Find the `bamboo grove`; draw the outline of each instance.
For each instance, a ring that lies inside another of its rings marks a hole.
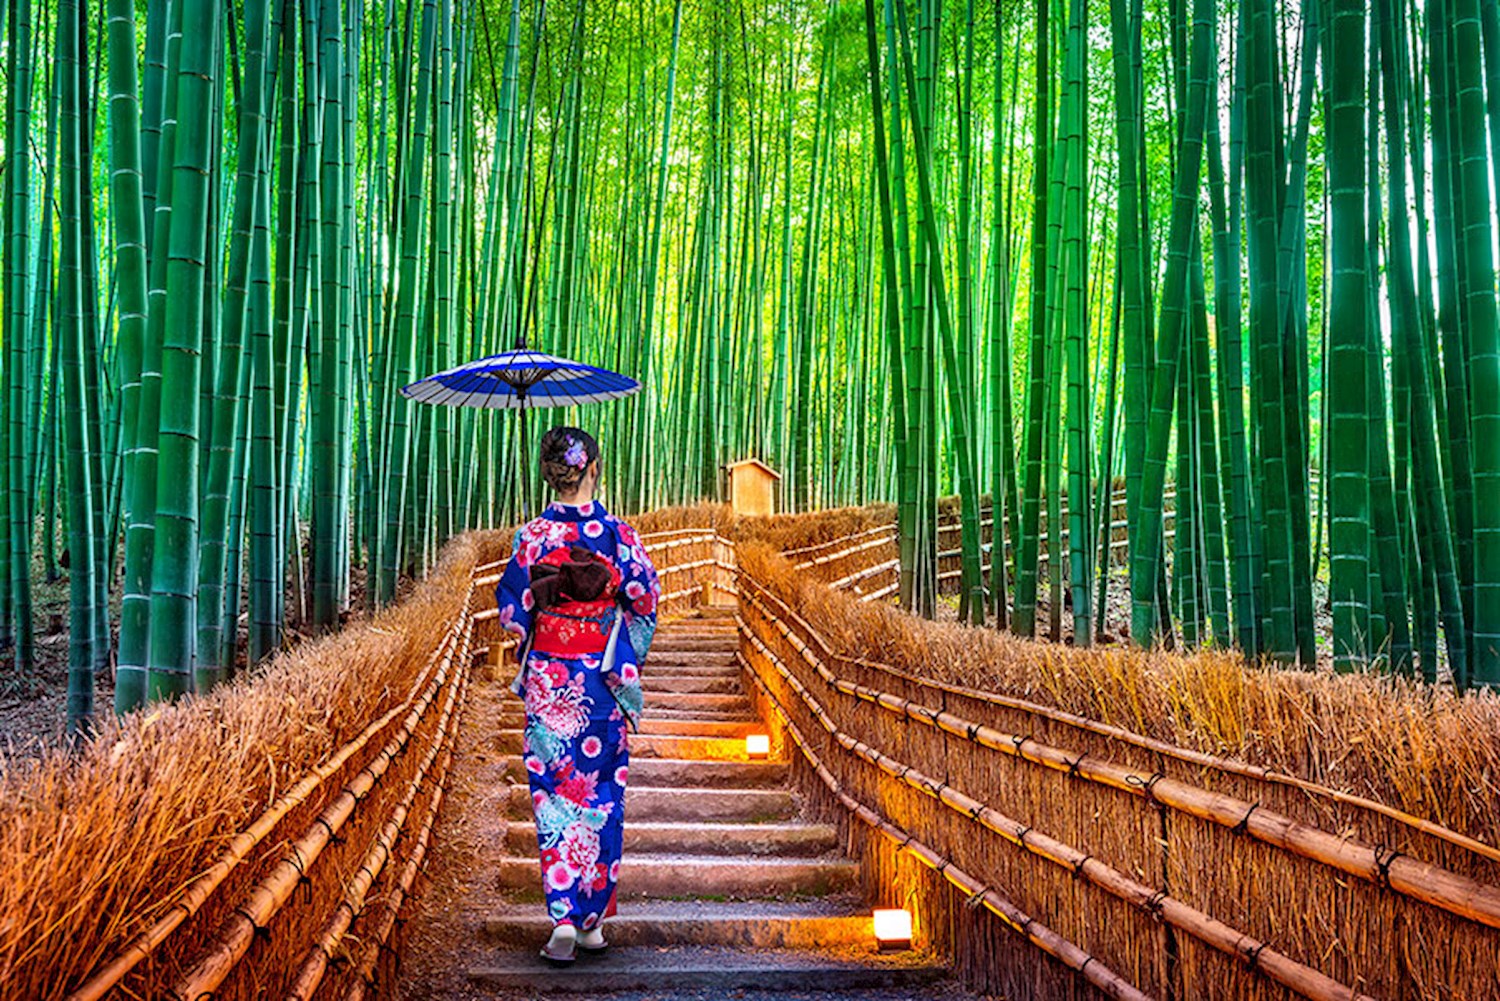
[[[359,594],[383,604],[458,530],[515,521],[541,497],[514,415],[413,406],[396,391],[426,373],[521,344],[621,370],[648,387],[625,403],[545,416],[597,426],[607,447],[606,496],[625,511],[717,495],[722,463],[755,454],[780,469],[789,509],[895,501],[905,605],[936,610],[939,497],[960,495],[963,618],[1082,644],[1126,632],[1138,643],[1229,646],[1284,663],[1403,671],[1460,685],[1500,682],[1500,339],[1495,294],[1500,114],[1500,5],[1493,1],[1050,0],[980,4],[970,0],[604,0],[4,0],[3,377],[0,626],[16,679],[35,671],[34,580],[68,578],[70,720],[85,728],[98,675],[113,671],[116,710],[205,688],[284,645],[289,631],[333,628]],[[1129,558],[1110,558],[1120,528]]]

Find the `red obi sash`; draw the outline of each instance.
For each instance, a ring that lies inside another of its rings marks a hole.
[[[612,561],[579,545],[551,551],[532,566],[532,589],[537,605],[534,616],[532,652],[569,658],[604,653],[618,611],[614,599],[623,577]]]

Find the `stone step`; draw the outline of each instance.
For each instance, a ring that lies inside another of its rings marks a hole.
[[[787,779],[788,765],[784,762],[772,761],[718,760],[696,760],[665,757],[642,757],[632,755],[629,767],[630,779],[644,786],[681,788],[700,786],[746,788],[762,788],[781,785]],[[524,783],[527,778],[520,755],[509,755],[501,763],[502,772],[515,783]],[[637,734],[632,740],[641,739]]]
[[[645,663],[645,671],[649,673],[665,671],[670,668],[670,673],[677,673],[678,666],[690,667],[702,669],[711,668],[738,668],[736,651],[711,652],[672,650],[658,650],[653,647]]]
[[[816,896],[849,890],[857,884],[858,864],[845,859],[757,858],[678,854],[637,853],[624,857],[616,890],[621,898],[668,898],[701,899],[705,897],[756,898],[791,895]],[[543,874],[535,851],[526,855],[508,856],[498,860],[496,879],[499,890],[542,892]]]
[[[661,636],[681,635],[686,636],[718,636],[738,633],[738,624],[732,615],[727,617],[721,616],[705,618],[693,618],[681,619],[667,624],[659,628],[656,635]]]
[[[736,670],[734,674],[722,677],[714,676],[667,674],[656,674],[648,678],[646,684],[650,690],[660,692],[733,694],[745,692],[744,686]]]
[[[523,992],[530,998],[558,993],[595,996],[624,991],[649,991],[653,997],[667,997],[677,991],[694,991],[708,997],[731,997],[736,991],[775,992],[848,992],[851,999],[862,996],[858,993],[891,989],[910,992],[907,997],[921,997],[924,989],[947,976],[947,970],[922,954],[906,953],[881,956],[871,953],[838,959],[815,951],[768,950],[758,951],[688,946],[667,948],[613,947],[604,956],[583,958],[561,968],[551,968],[531,949],[496,955],[494,965],[470,968],[470,984],[493,990]]]
[[[648,679],[646,683],[645,706],[647,712],[653,708],[674,709],[715,710],[723,712],[738,712],[749,714],[752,709],[747,695],[661,692],[652,690]]]
[[[666,626],[673,628],[682,628],[692,626],[713,627],[725,622],[733,623],[734,617],[738,610],[738,605],[732,602],[724,604],[699,605],[686,615],[670,620]]]
[[[628,747],[632,757],[689,759],[705,761],[731,761],[748,762],[743,738],[700,736],[689,736],[640,732],[629,734]],[[518,728],[498,731],[495,735],[496,749],[506,754],[516,755],[522,753],[523,731]]]
[[[631,786],[626,795],[626,827],[634,817],[648,818],[652,821],[744,823],[785,822],[797,816],[797,800],[787,789],[736,788],[683,788],[648,786]],[[510,787],[508,799],[508,816],[515,820],[529,820],[534,816],[529,786],[519,783]]]
[[[867,947],[873,936],[872,917],[857,901],[833,897],[799,901],[742,901],[736,902],[643,900],[622,902],[606,924],[607,936],[612,948],[683,946],[730,946],[760,949],[803,949]],[[487,939],[495,944],[512,948],[534,948],[551,934],[552,921],[537,904],[514,904],[499,907],[482,923]]]
[[[724,636],[659,635],[654,638],[648,658],[668,651],[682,653],[732,653],[739,648],[738,635],[726,632]]]
[[[706,666],[687,664],[672,664],[650,665],[645,672],[645,688],[650,689],[657,688],[656,681],[662,677],[686,678],[685,677],[740,680],[743,676],[740,664],[737,662],[732,665],[718,666],[714,665]]]
[[[629,736],[628,745],[632,758],[672,758],[706,762],[713,761],[748,762],[744,738],[686,736],[661,734],[635,733]]]
[[[695,855],[716,855],[774,856],[789,858],[818,856],[837,848],[836,829],[829,825],[788,823],[776,824],[750,824],[667,822],[639,822],[627,820],[623,829],[627,864],[635,857],[635,853],[675,853]],[[535,823],[518,821],[509,823],[505,842],[508,850],[522,856],[537,851]],[[627,810],[634,805],[627,796]]]
[[[701,718],[689,715],[679,716],[662,716],[663,710],[657,710],[641,722],[641,732],[666,735],[736,738],[742,740],[748,733],[767,732],[766,725],[757,718],[737,718],[732,716],[716,714],[700,714]]]
[[[765,723],[748,708],[738,708],[720,709],[706,708],[649,707],[646,711],[643,723],[649,720],[710,722],[748,724],[764,731]]]

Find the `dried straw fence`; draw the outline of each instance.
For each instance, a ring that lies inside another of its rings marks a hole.
[[[742,659],[761,709],[773,720],[818,810],[838,819],[871,893],[885,903],[911,906],[927,939],[945,949],[975,986],[1018,998],[1500,998],[1500,732],[1500,701],[1488,696],[1460,698],[1385,680],[1261,672],[1218,654],[1190,658],[1125,651],[1081,651],[1023,643],[989,632],[925,623],[833,591],[768,547],[741,544]],[[824,554],[860,546],[858,527],[845,540],[819,538]]]
[[[474,661],[495,618],[490,590],[512,537],[494,532],[468,534],[449,543],[436,567],[407,600],[363,623],[279,657],[264,673],[205,697],[104,723],[97,738],[79,750],[0,766],[0,982],[2,999],[193,998],[353,999],[392,996],[405,906],[415,896],[439,812]],[[639,520],[662,575],[668,613],[734,590],[734,547],[714,530],[727,516],[719,507],[660,512]]]
[[[894,509],[887,504],[835,512],[841,524],[858,518],[870,522],[862,531],[829,534],[812,532],[809,525],[793,532],[824,537],[793,547],[779,546],[784,556],[836,590],[846,590],[865,601],[889,598],[897,592],[899,563]],[[940,593],[956,594],[960,585],[962,552],[960,510],[957,498],[946,498],[940,503],[937,533],[938,565],[937,579]],[[1119,489],[1111,496],[1111,563],[1124,563],[1127,553],[1124,489]],[[990,573],[994,535],[993,509],[986,503],[981,506],[982,571]],[[1175,490],[1170,487],[1164,497],[1165,538],[1171,540],[1175,531]],[[1049,537],[1045,507],[1039,527],[1039,552],[1045,580],[1048,565]],[[1060,538],[1065,547],[1068,540],[1067,505],[1064,499]],[[1015,541],[1005,538],[1007,555],[1012,552]],[[799,517],[806,519],[823,518],[822,513]]]
[[[775,551],[824,544],[824,553],[848,549],[882,517],[871,511],[734,523],[722,507],[660,511],[636,520],[662,573],[665,614],[737,593],[744,627],[742,655],[753,690],[818,810],[837,817],[873,898],[914,908],[921,936],[941,947],[977,987],[1026,998],[1500,998],[1500,701],[1387,681],[1252,671],[1226,655],[1180,656],[1040,647],[985,631],[925,623],[825,587]],[[391,994],[404,905],[414,896],[440,805],[475,652],[495,626],[489,591],[510,537],[493,532],[459,537],[409,599],[369,621],[280,657],[257,681],[113,723],[77,755],[53,754],[0,772],[0,998],[203,997],[356,998]]]

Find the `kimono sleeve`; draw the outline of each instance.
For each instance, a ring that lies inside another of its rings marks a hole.
[[[655,633],[660,586],[656,570],[634,530],[628,525],[621,523],[619,527],[618,565],[622,574],[620,597],[625,629],[638,662],[645,662]]]
[[[496,602],[498,610],[498,620],[502,628],[524,640],[532,625],[532,598],[529,585],[530,577],[524,558],[524,531],[518,531],[513,544],[513,551],[496,589]]]

